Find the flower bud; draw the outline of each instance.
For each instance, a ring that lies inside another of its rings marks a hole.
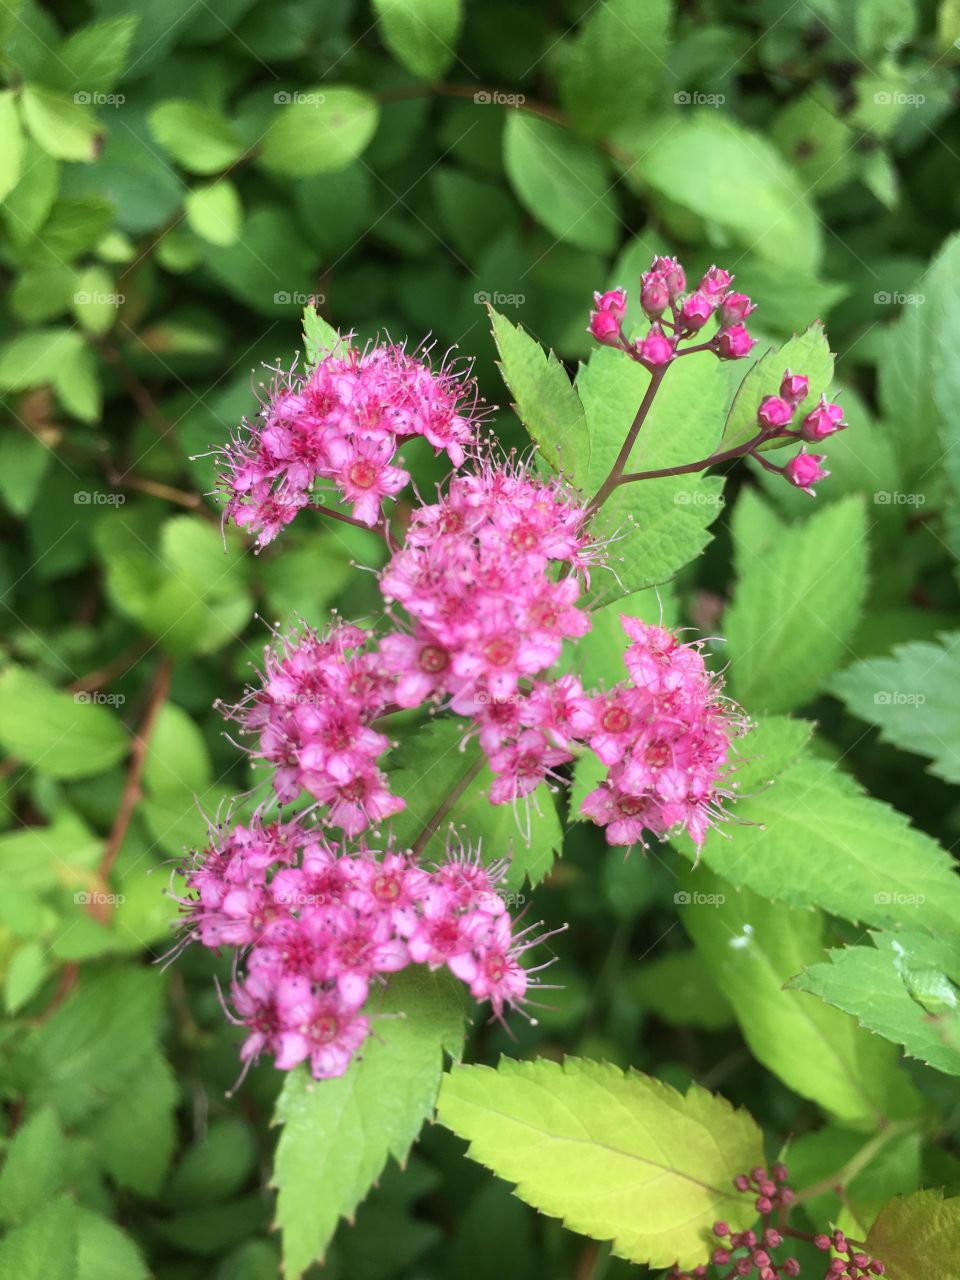
[[[723,1220],[713,1223],[713,1231],[715,1235],[722,1238],[729,1235],[729,1225]]]
[[[784,475],[790,483],[815,497],[815,491],[812,486],[831,474],[820,465],[826,460],[826,455],[809,454],[802,450],[786,464]],[[844,1251],[846,1246],[835,1244],[839,1250]],[[784,1192],[783,1202],[787,1203]]]
[[[795,407],[805,399],[809,392],[809,379],[804,375],[793,374],[790,370],[786,370],[782,379],[779,392],[780,396],[786,400]],[[778,1168],[785,1168],[781,1164]]]
[[[680,318],[684,329],[696,332],[703,328],[710,318],[715,308],[715,302],[702,292],[694,292],[685,299],[680,310]]]
[[[732,282],[733,276],[725,270],[714,265],[705,273],[698,286],[699,291],[717,300],[724,295]]]
[[[816,1248],[822,1251],[828,1251],[831,1246],[830,1238],[824,1234],[819,1234],[814,1237],[813,1242]]]
[[[734,1265],[734,1273],[741,1277],[750,1275],[753,1268],[752,1261],[748,1258],[740,1258]]]
[[[669,305],[670,297],[667,287],[662,277],[649,272],[643,279],[641,290],[641,307],[649,319],[658,320],[662,315]]]
[[[591,313],[590,318],[589,331],[592,337],[601,344],[610,345],[617,345],[620,337],[620,322],[616,315],[610,310],[598,310]]]
[[[788,1277],[795,1277],[799,1275],[801,1270],[799,1261],[795,1258],[786,1258],[782,1263],[781,1267],[783,1274]]]
[[[611,312],[618,321],[622,321],[626,311],[626,292],[619,288],[602,293],[594,292],[594,302],[597,310]]]
[[[869,1266],[869,1270],[874,1274],[880,1276],[885,1275],[885,1267],[883,1263],[877,1260],[873,1260]]]
[[[740,293],[731,293],[724,298],[720,307],[720,322],[725,325],[732,325],[740,323],[746,319],[756,308],[747,295]]]
[[[776,1193],[777,1189],[775,1183],[768,1179],[762,1179],[759,1184],[759,1190],[761,1194],[766,1197],[773,1197]]]
[[[640,361],[651,372],[664,367],[675,358],[675,342],[666,336],[658,325],[653,325],[644,338],[635,342],[635,350]]]
[[[738,1174],[734,1180],[734,1185],[737,1190],[743,1192],[748,1191],[750,1184],[750,1180],[746,1174]]]
[[[755,343],[741,323],[721,329],[714,341],[718,356],[722,359],[737,359],[747,357]]]
[[[660,274],[667,289],[671,302],[675,301],[686,289],[686,279],[684,270],[676,258],[666,257],[661,256],[654,259],[651,269],[652,273]]]
[[[720,1266],[728,1264],[731,1256],[729,1249],[722,1247],[718,1247],[713,1252],[711,1256],[711,1261],[716,1265]]]
[[[766,1214],[771,1212],[773,1207],[772,1202],[768,1197],[761,1195],[756,1199],[756,1210],[762,1214]]]
[[[802,420],[801,431],[804,439],[815,442],[822,440],[847,426],[843,421],[843,409],[839,404],[828,402],[822,395],[819,404]]]

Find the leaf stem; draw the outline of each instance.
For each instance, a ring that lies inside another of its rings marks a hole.
[[[646,419],[666,371],[669,366],[665,365],[651,373],[651,379],[613,467],[587,508],[588,517],[595,514],[614,490],[619,485],[637,437]]]
[[[422,830],[412,846],[412,852],[416,857],[421,854],[443,821],[481,770],[486,761],[486,757],[481,752],[477,758],[469,767],[449,793]]]

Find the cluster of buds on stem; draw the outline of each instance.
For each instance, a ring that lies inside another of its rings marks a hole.
[[[823,1234],[812,1236],[787,1226],[786,1221],[795,1198],[792,1189],[787,1185],[788,1169],[779,1162],[769,1171],[759,1166],[733,1179],[735,1190],[753,1195],[756,1209],[763,1219],[759,1230],[733,1231],[725,1221],[715,1222],[712,1232],[719,1242],[712,1251],[709,1262],[690,1269],[682,1269],[677,1263],[668,1274],[668,1280],[736,1280],[740,1277],[754,1277],[758,1280],[780,1280],[800,1275],[799,1259],[791,1256],[777,1258],[776,1253],[784,1244],[787,1237],[809,1241],[822,1251],[834,1250],[844,1257],[833,1257],[823,1280],[868,1280],[884,1274],[884,1264],[872,1259],[838,1230],[829,1236]]]
[[[595,308],[590,317],[589,332],[600,343],[620,347],[652,372],[664,368],[678,356],[697,350],[709,350],[723,360],[745,358],[756,344],[743,323],[755,308],[747,295],[732,291],[733,275],[713,265],[692,290],[688,292],[685,270],[675,258],[655,257],[649,270],[641,276],[640,301],[642,310],[651,324],[644,336],[631,342],[624,334],[622,324],[626,311],[627,293],[619,288],[594,295]],[[681,341],[693,339],[715,318],[719,327],[709,341],[682,348]]]
[[[807,452],[806,443],[819,443],[846,427],[841,406],[822,395],[816,406],[802,418],[798,429],[792,426],[799,407],[809,394],[809,379],[786,370],[778,394],[765,397],[759,407],[757,415],[759,433],[756,448],[771,440],[792,438],[802,441],[800,451],[782,468],[775,467],[762,457],[758,459],[766,469],[780,473],[794,486],[814,495],[814,485],[831,474],[823,467],[827,455]]]

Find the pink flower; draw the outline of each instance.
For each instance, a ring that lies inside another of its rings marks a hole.
[[[724,297],[719,310],[720,325],[728,327],[740,324],[747,319],[756,308],[747,295],[740,293],[729,293]]]
[[[723,359],[738,359],[746,357],[757,342],[749,334],[743,324],[738,324],[721,329],[714,341],[717,354]]]
[[[697,291],[689,295],[684,299],[680,312],[680,318],[684,329],[691,332],[696,332],[703,328],[713,314],[716,305],[713,299],[704,292]]]
[[[527,795],[536,789],[556,767],[573,759],[568,752],[551,745],[544,734],[534,729],[524,729],[515,741],[490,755],[490,765],[495,777],[490,789],[490,801],[494,804],[508,803]]]
[[[792,418],[795,407],[784,398],[777,396],[767,396],[762,400],[757,413],[757,419],[760,426],[765,430],[770,431],[788,425]]]
[[[809,393],[809,379],[804,375],[793,374],[789,369],[784,372],[780,387],[780,396],[795,407],[802,403]]]
[[[594,292],[594,299],[595,307],[598,311],[611,313],[619,323],[625,316],[627,300],[626,293],[623,289],[618,288],[602,293]]]
[[[670,294],[666,284],[661,276],[651,273],[644,275],[641,291],[641,307],[648,318],[655,321],[660,319],[670,303]]]
[[[676,258],[660,256],[654,259],[649,273],[662,279],[670,297],[670,302],[675,302],[680,295],[686,290],[686,279],[684,271]]]
[[[826,460],[826,455],[809,454],[802,450],[785,465],[784,475],[791,484],[814,496],[815,492],[813,486],[821,480],[829,476],[830,472],[824,469],[821,464]]]
[[[734,277],[724,269],[712,265],[701,280],[698,289],[709,297],[716,299],[721,299],[725,297]]]
[[[612,312],[608,310],[599,310],[591,313],[588,331],[595,340],[606,345],[615,345],[619,344],[621,324],[620,319]]]
[[[676,356],[676,343],[665,335],[662,329],[657,325],[653,325],[643,339],[635,341],[635,348],[639,361],[651,372],[668,365]]]
[[[847,424],[843,422],[843,409],[841,405],[827,401],[825,396],[821,395],[820,401],[814,409],[804,417],[801,426],[801,433],[804,439],[811,442],[818,442],[845,428]]]
[[[329,474],[341,491],[344,500],[353,504],[353,516],[371,527],[378,523],[383,497],[393,496],[409,482],[409,473],[389,464],[396,448],[394,438],[349,438],[333,435],[328,442]]]

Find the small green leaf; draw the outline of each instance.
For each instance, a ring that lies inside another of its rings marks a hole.
[[[577,392],[571,384],[563,367],[552,351],[547,352],[519,325],[515,325],[490,306],[490,313],[501,373],[514,398],[514,408],[545,461],[552,469],[563,472],[575,483],[589,474],[590,445],[584,412]]]
[[[868,1233],[866,1247],[869,1254],[884,1263],[885,1280],[950,1280],[955,1280],[960,1252],[960,1197],[944,1198],[941,1190],[922,1190],[909,1195],[895,1198],[884,1207]]]
[[[401,64],[414,75],[429,80],[436,80],[447,71],[455,59],[455,47],[463,21],[463,0],[372,0],[373,8],[379,19],[379,28],[385,45]]]
[[[790,527],[765,551],[758,555],[748,543],[738,546],[737,553],[744,565],[732,605],[726,612],[723,623],[731,662],[731,682],[735,696],[750,710],[785,711],[801,705],[817,695],[826,676],[842,659],[857,623],[865,593],[868,543],[865,513],[861,498],[854,496],[825,507],[804,523]]]
[[[161,708],[150,739],[143,771],[143,783],[148,792],[202,792],[211,780],[211,768],[206,744],[202,733],[193,717],[177,705],[168,701]]]
[[[10,958],[4,980],[4,1000],[8,1012],[15,1015],[37,993],[47,974],[48,968],[46,957],[48,948],[38,942],[28,942],[18,948]]]
[[[97,157],[99,127],[88,106],[76,102],[74,98],[39,85],[26,84],[22,91],[22,103],[25,124],[36,141],[48,154],[59,159],[74,161],[91,162]]]
[[[239,237],[242,231],[243,211],[235,185],[225,179],[190,191],[185,201],[187,223],[197,235],[211,243],[224,246],[233,244]]]
[[[168,100],[155,107],[150,115],[150,127],[158,143],[184,168],[193,173],[210,174],[226,168],[239,158],[244,149],[242,140],[225,118],[212,108],[187,100]]]
[[[103,20],[79,27],[62,43],[48,62],[45,73],[45,82],[72,94],[79,90],[81,99],[92,100],[94,94],[110,92],[119,80],[128,56],[138,22],[137,16],[129,15]]]
[[[0,1220],[9,1225],[24,1221],[39,1210],[63,1188],[66,1177],[64,1136],[55,1112],[48,1107],[32,1114],[16,1132],[6,1151],[4,1163],[0,1175]]]
[[[31,509],[53,457],[52,451],[35,436],[26,431],[17,432],[10,430],[0,437],[0,494],[9,510],[19,517],[25,516]]]
[[[311,303],[305,307],[303,315],[303,331],[305,346],[305,358],[308,369],[314,368],[324,356],[337,348],[341,341],[339,334],[331,325],[318,314],[315,304]]]
[[[606,163],[594,147],[578,139],[560,125],[520,111],[512,111],[508,113],[504,137],[504,163],[509,180],[521,202],[531,215],[558,239],[588,250],[610,253],[616,245],[619,223],[613,189]]]
[[[6,90],[0,93],[0,200],[5,199],[19,181],[22,169],[24,142],[14,91]]]
[[[0,676],[0,742],[15,757],[51,776],[68,779],[85,777],[102,772],[120,760],[128,750],[128,737],[119,721],[107,707],[94,704],[89,695],[68,693],[53,689],[38,676],[23,668],[9,667]]]
[[[299,177],[345,169],[364,151],[375,133],[379,120],[379,108],[375,99],[360,90],[349,87],[329,87],[325,85],[303,93],[277,95],[279,110],[262,141],[257,161],[272,172]]]
[[[516,1186],[517,1196],[540,1211],[562,1220],[567,1229],[612,1242],[615,1255],[655,1267],[699,1265],[710,1252],[713,1221],[724,1219],[737,1231],[749,1226],[755,1217],[754,1204],[734,1191],[731,1182],[737,1173],[761,1162],[761,1135],[750,1115],[694,1084],[684,1096],[657,1079],[605,1063],[567,1057],[562,1064],[544,1059],[520,1062],[502,1058],[498,1069],[474,1066],[455,1068],[445,1078],[437,1111],[440,1121],[470,1143],[469,1156]]]
[[[116,321],[119,298],[113,278],[103,267],[94,265],[83,270],[74,279],[73,310],[82,328],[100,338],[111,329]]]
[[[161,1054],[154,1051],[144,1056],[123,1094],[115,1098],[92,1118],[87,1131],[107,1172],[116,1184],[144,1196],[156,1196],[164,1181],[177,1141],[175,1110],[179,1099],[177,1080],[169,1064]]]
[[[459,1056],[463,1035],[463,1002],[458,986],[447,974],[410,970],[392,977],[375,1011],[395,1016],[377,1020],[376,1032],[342,1078],[314,1083],[302,1068],[289,1075],[277,1106],[276,1120],[283,1125],[274,1163],[274,1185],[278,1188],[277,1222],[283,1234],[284,1273],[297,1278],[316,1260],[322,1259],[340,1218],[349,1218],[383,1172],[389,1157],[404,1163],[424,1121],[432,1115],[441,1079],[444,1055]]]

